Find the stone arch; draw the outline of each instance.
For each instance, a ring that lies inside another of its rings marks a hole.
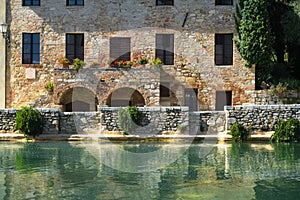
[[[142,107],[140,106],[145,106],[145,100],[143,96],[138,90],[128,87],[122,87],[124,88],[120,88],[116,89],[109,94],[106,103],[106,105],[110,107],[137,106]]]
[[[91,90],[85,87],[79,86],[76,86],[72,87],[68,87],[59,97],[59,104],[62,105],[62,111],[67,112],[86,112],[97,111],[97,107],[99,103],[98,100],[97,95]]]

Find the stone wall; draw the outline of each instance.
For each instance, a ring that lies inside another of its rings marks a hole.
[[[247,91],[248,95],[252,97],[252,99],[246,104],[259,105],[267,105],[286,104],[291,104],[300,103],[300,93],[296,91],[292,90],[289,90],[282,95],[282,97],[280,97],[277,95],[273,94],[271,90],[254,90],[252,91]]]
[[[274,130],[276,124],[281,120],[286,120],[290,118],[295,118],[300,120],[300,106],[298,103],[293,105],[268,105],[244,106],[226,107],[227,129],[229,130],[233,123],[237,122],[241,124],[254,130],[263,131],[270,131]]]
[[[226,117],[225,112],[219,111],[202,111],[200,112],[191,112],[190,115],[190,126],[191,130],[189,131],[196,131],[197,134],[208,134],[206,135],[219,133],[225,131]],[[191,132],[191,134],[195,134],[195,132]]]
[[[81,112],[73,113],[61,112],[57,109],[52,109],[44,108],[42,109],[36,109],[41,113],[43,124],[43,134],[73,134],[90,133],[94,133],[97,131],[99,123],[99,114],[96,112],[89,112],[79,113]],[[16,123],[15,120],[17,109],[0,109],[0,132],[4,133],[9,132],[16,132],[15,127]]]
[[[84,55],[87,68],[96,62],[101,64],[97,67],[108,67],[109,59],[109,37],[131,37],[131,57],[142,55],[150,60],[155,57],[155,34],[169,33],[174,34],[175,61],[173,65],[164,67],[165,71],[181,83],[185,83],[187,87],[197,89],[201,109],[215,110],[216,90],[228,90],[232,91],[233,106],[248,102],[251,97],[246,92],[254,89],[254,68],[246,68],[235,46],[234,50],[234,61],[232,66],[215,66],[214,61],[214,53],[215,33],[235,33],[234,14],[234,6],[215,6],[215,0],[189,0],[185,1],[179,0],[174,0],[174,6],[155,6],[156,1],[132,0],[121,1],[117,0],[86,1],[84,6],[66,6],[65,1],[57,0],[41,0],[41,6],[22,6],[22,0],[8,0],[7,17],[10,27],[11,45],[8,51],[8,67],[6,87],[7,92],[6,107],[19,107],[34,102],[46,93],[44,84],[54,80],[57,73],[62,71],[55,71],[55,68],[59,68],[57,61],[58,56],[65,55],[66,39],[66,33],[84,33]],[[22,33],[40,33],[41,52],[40,57],[41,63],[32,65],[22,64]],[[26,78],[27,70],[33,70],[34,78]],[[187,14],[186,22],[183,27],[184,19]],[[53,107],[51,103],[43,106]],[[51,99],[56,103],[57,99]],[[157,101],[153,100],[155,105]]]
[[[187,126],[189,122],[189,116],[188,107],[145,107],[137,109],[143,114],[143,119],[142,124],[146,124],[143,128],[142,126],[137,128],[136,133],[141,135],[145,134],[149,134],[153,135],[170,132],[175,132],[180,130],[183,126]],[[118,124],[118,112],[119,108],[101,108],[101,124],[103,130],[112,131],[122,131]]]

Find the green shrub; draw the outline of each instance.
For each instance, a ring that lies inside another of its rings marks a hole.
[[[53,92],[54,88],[54,84],[53,81],[50,82],[44,85],[45,89],[49,92]]]
[[[235,122],[230,128],[230,133],[228,134],[232,135],[232,139],[237,142],[242,141],[248,138],[250,134],[249,135],[249,130],[246,128],[241,124],[237,122]]]
[[[287,141],[291,142],[298,141],[300,137],[300,121],[294,118],[291,118],[286,121],[283,121],[283,120],[278,123],[275,128],[275,131],[269,140],[277,142]]]
[[[157,68],[160,69],[162,67],[163,63],[160,58],[157,58],[153,60],[152,63],[151,67],[153,68]]]
[[[123,108],[119,109],[118,114],[118,119],[119,125],[122,130],[124,133],[125,134],[129,133],[133,133],[136,128],[141,124],[141,122],[140,118],[141,114],[138,110],[136,106],[130,106]]]
[[[42,118],[39,112],[39,111],[36,110],[30,107],[23,107],[23,108],[16,112],[16,129],[18,130],[27,136],[32,136],[34,137],[42,133],[43,126],[42,125]]]
[[[85,64],[83,61],[78,58],[75,58],[73,61],[74,67],[76,69],[77,73]]]

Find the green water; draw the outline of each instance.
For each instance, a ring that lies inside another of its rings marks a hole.
[[[27,199],[82,199],[86,200],[93,199],[128,199],[132,200],[149,199],[245,199],[298,199],[300,188],[300,144],[259,144],[255,143],[237,144],[175,144],[169,145],[154,143],[127,143],[79,142],[9,143],[1,142],[0,147],[0,199],[8,200]],[[145,155],[146,159],[142,161],[140,155]],[[174,162],[167,165],[175,158]]]

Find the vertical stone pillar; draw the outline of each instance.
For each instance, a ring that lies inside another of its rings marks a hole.
[[[0,35],[0,96],[1,94],[0,101],[0,108],[5,108],[5,99],[6,101],[5,94],[5,88],[6,66],[6,41],[4,37],[3,39],[1,32]],[[0,0],[0,24],[5,23],[6,23],[6,0]]]

